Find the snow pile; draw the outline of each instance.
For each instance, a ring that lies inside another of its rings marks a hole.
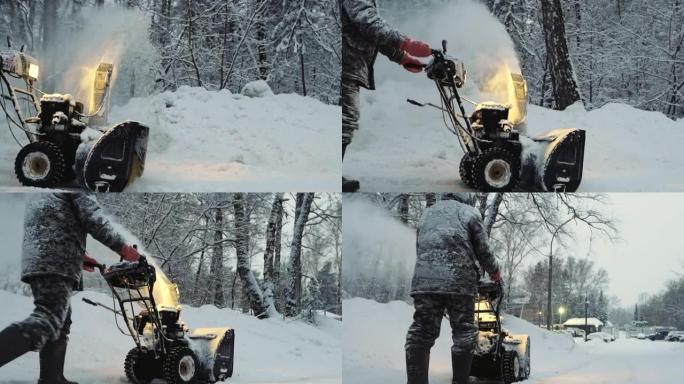
[[[247,84],[242,88],[241,93],[242,95],[250,97],[259,97],[272,96],[273,92],[267,82],[263,80],[257,80],[259,81],[254,81]]]
[[[277,319],[261,320],[235,311],[208,306],[199,308],[185,307],[181,317],[191,327],[232,327],[236,330],[235,369],[231,383],[295,383],[299,384],[316,383],[339,383],[341,375],[340,368],[340,344],[341,322],[323,317],[319,328],[297,321],[290,322]],[[111,298],[101,293],[83,292],[72,297],[73,323],[66,363],[65,375],[71,379],[86,383],[102,383],[125,382],[123,363],[125,355],[134,346],[133,339],[118,333],[112,313],[86,304],[80,300],[84,297],[111,305]],[[30,353],[3,367],[0,382],[28,382],[36,379],[38,374],[38,353]],[[4,310],[0,312],[0,329],[29,315],[33,307],[31,298],[0,291],[0,297]]]
[[[324,104],[314,99],[292,94],[269,95],[261,88],[261,97],[248,97],[226,91],[208,91],[203,88],[181,87],[175,92],[168,92],[148,97],[131,99],[125,106],[113,108],[109,119],[112,124],[127,120],[139,121],[151,127],[144,175],[130,187],[130,191],[240,191],[254,192],[284,190],[338,191],[340,180],[340,158],[339,131],[341,112],[339,107]],[[0,188],[11,190],[19,188],[13,169],[14,159],[19,149],[6,128],[4,116],[0,118]],[[19,137],[25,143],[27,138]]]
[[[412,74],[383,58],[376,63],[377,90],[361,92],[361,126],[345,158],[343,174],[358,178],[364,190],[410,192],[468,190],[458,176],[459,163],[463,153],[457,138],[445,129],[441,112],[429,107],[421,108],[406,104],[406,98],[439,104],[439,97],[434,84],[424,74]],[[672,121],[660,113],[644,111],[626,105],[612,104],[587,112],[578,103],[561,112],[530,105],[527,112],[527,132],[532,137],[557,128],[578,128],[586,130],[587,136],[583,180],[579,191],[664,191],[684,190],[684,155],[678,146],[684,139],[684,120]],[[424,40],[437,47],[442,39],[449,39],[449,53],[464,61],[468,74],[468,79],[462,91],[463,95],[475,101],[508,102],[498,97],[497,89],[490,89],[487,79],[501,75],[495,69],[503,65],[513,72],[518,71],[512,41],[499,21],[491,15],[485,6],[472,0],[459,0],[445,6],[440,4],[411,13],[411,21],[399,20],[396,26],[414,38]],[[466,103],[467,113],[473,112],[473,106]]]
[[[344,235],[343,242],[344,256],[342,260],[344,273],[344,287],[348,294],[355,295],[361,295],[364,288],[371,284],[376,288],[384,287],[383,291],[393,298],[407,296],[415,262],[415,232],[388,214],[388,211],[356,196],[345,196],[343,203],[343,229]]]

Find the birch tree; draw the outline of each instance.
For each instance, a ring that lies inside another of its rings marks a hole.
[[[302,289],[302,265],[301,260],[303,235],[309,216],[314,197],[314,193],[298,193],[296,199],[296,203],[293,234],[291,245],[288,272],[288,286],[285,307],[285,314],[290,317],[298,315],[301,309]]]

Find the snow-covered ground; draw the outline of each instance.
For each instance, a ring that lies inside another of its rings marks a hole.
[[[337,320],[322,317],[320,324],[315,327],[299,321],[286,321],[279,319],[260,320],[236,311],[208,306],[197,308],[185,306],[181,318],[191,327],[234,327],[236,334],[234,376],[226,382],[250,384],[284,383],[291,384],[332,384],[341,382],[341,323]],[[101,293],[83,291],[72,298],[73,322],[66,362],[65,376],[82,383],[126,383],[123,367],[124,356],[134,345],[132,339],[119,333],[112,314],[108,311],[85,304],[80,299],[84,297],[111,305],[111,298]],[[28,353],[0,369],[0,383],[35,383],[38,376],[38,353]],[[0,313],[0,328],[22,319],[32,311],[32,299],[0,290],[0,302],[2,306]]]
[[[619,339],[611,344],[598,341],[576,343],[568,336],[547,331],[512,316],[505,316],[504,325],[510,332],[531,335],[531,358],[532,374],[527,384],[578,384],[582,383],[603,384],[676,384],[682,382],[681,362],[684,358],[684,344],[630,339]],[[344,319],[343,330],[343,383],[385,384],[405,382],[404,344],[406,332],[412,320],[413,308],[406,303],[398,301],[382,304],[367,299],[353,298],[343,302]],[[430,365],[430,378],[432,384],[447,384],[451,382],[451,364],[450,359],[451,333],[447,319],[442,322],[441,335],[432,351]]]
[[[125,106],[114,107],[109,119],[111,123],[134,119],[151,127],[145,173],[128,191],[194,191],[259,191],[291,190],[340,191],[340,131],[341,111],[339,107],[324,104],[314,99],[293,94],[266,94],[261,97],[250,97],[225,91],[208,91],[203,88],[181,87],[175,92],[168,92],[144,98],[133,98]],[[11,191],[22,189],[14,174],[14,160],[19,149],[8,131],[2,115],[0,122],[0,190]]]
[[[439,97],[434,85],[424,74],[412,74],[383,58],[376,63],[377,91],[361,90],[361,128],[347,150],[342,174],[360,179],[362,191],[441,191],[468,190],[458,176],[459,163],[463,154],[456,137],[445,129],[440,111],[428,107],[420,108],[406,103],[407,98],[439,104]],[[684,191],[684,153],[679,145],[684,141],[684,120],[672,121],[660,113],[642,111],[626,105],[610,104],[588,112],[578,103],[561,112],[530,105],[527,116],[527,132],[531,136],[557,128],[578,128],[586,130],[587,136],[583,180],[579,191]],[[507,103],[508,99],[484,90],[498,68],[506,66],[513,72],[519,71],[512,43],[503,26],[487,11],[486,7],[471,0],[457,0],[445,8],[417,10],[411,14],[411,20],[398,23],[397,27],[414,38],[427,41],[437,48],[442,39],[449,39],[449,53],[464,61],[469,76],[462,94],[476,101],[492,100]],[[466,104],[468,114],[474,107]]]

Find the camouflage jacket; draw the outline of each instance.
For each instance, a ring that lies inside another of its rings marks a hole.
[[[495,273],[499,268],[495,257],[491,251],[480,213],[475,208],[457,201],[439,201],[425,211],[419,225],[416,244],[417,256],[411,290],[411,294],[446,293],[471,296],[475,295],[479,278],[479,269],[478,264],[490,273]]]
[[[83,258],[86,247],[86,238],[88,234],[113,250],[118,252],[124,244],[123,236],[115,229],[111,221],[104,215],[100,206],[93,196],[86,194],[54,193],[41,193],[29,198],[26,207],[24,227],[22,267],[22,281],[27,282],[34,276],[53,275],[61,276],[73,281],[76,285],[81,278]]]
[[[379,16],[376,0],[339,0],[342,29],[342,81],[356,81],[362,86],[369,89],[375,89],[373,67],[378,51],[394,62],[399,62],[405,53],[399,47],[406,37],[390,26],[384,19]]]

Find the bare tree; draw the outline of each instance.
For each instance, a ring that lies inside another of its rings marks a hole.
[[[302,267],[301,258],[304,229],[307,223],[314,197],[314,193],[298,193],[296,198],[295,219],[290,254],[290,258],[288,272],[288,285],[285,311],[286,315],[291,317],[297,315],[301,309],[302,287]]]

